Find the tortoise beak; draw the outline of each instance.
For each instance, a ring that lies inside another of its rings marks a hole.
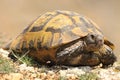
[[[102,46],[103,46],[104,42],[104,38],[101,36],[97,36],[95,40],[96,47],[99,48]]]

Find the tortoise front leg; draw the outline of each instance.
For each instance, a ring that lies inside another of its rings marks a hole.
[[[84,42],[83,41],[80,41],[76,42],[76,43],[66,47],[58,51],[56,55],[57,61],[56,63],[61,65],[76,66],[82,66],[80,65],[87,66],[95,66],[100,64],[100,60],[99,59],[98,54],[96,54],[93,52],[87,52],[87,51],[83,49],[84,45]]]
[[[105,45],[103,45],[103,46],[99,51],[99,56],[100,54],[99,58],[101,62],[103,65],[103,67],[110,65],[114,65],[113,64],[117,59],[113,52],[113,51],[109,46]]]

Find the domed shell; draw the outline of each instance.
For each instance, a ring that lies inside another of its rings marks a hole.
[[[10,43],[7,47],[12,49],[20,51],[24,49],[30,49],[32,48],[37,49],[48,48],[52,48],[59,47],[60,45],[69,43],[74,40],[79,39],[86,36],[87,35],[92,32],[95,33],[102,35],[102,34],[99,27],[93,22],[88,18],[82,15],[80,15],[77,13],[69,11],[55,11],[53,12],[48,12],[42,15],[35,20],[32,24],[25,28],[23,32],[19,35],[11,42]]]

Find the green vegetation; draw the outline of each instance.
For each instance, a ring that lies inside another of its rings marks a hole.
[[[7,73],[14,72],[15,69],[14,68],[12,64],[14,64],[7,59],[4,59],[4,58],[0,56],[0,73]]]
[[[19,63],[26,64],[29,66],[33,66],[34,65],[34,61],[31,57],[27,55],[29,52],[27,52],[23,55],[22,56],[17,54],[13,52],[12,51],[12,55],[16,58]]]
[[[26,55],[27,56],[22,57],[21,59],[21,56],[18,60],[23,63],[28,65],[29,66],[33,66],[34,62],[33,59]]]
[[[59,80],[67,80],[65,76],[61,76],[60,75]]]
[[[89,72],[91,73],[86,73],[81,75],[80,77],[79,75],[79,80],[97,80],[98,78],[98,76],[94,73]]]

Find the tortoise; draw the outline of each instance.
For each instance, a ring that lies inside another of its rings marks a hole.
[[[65,11],[55,10],[57,11],[50,12],[44,13],[46,14],[41,15],[27,27],[14,39],[7,45],[3,48],[6,50],[10,50],[18,54],[22,55],[28,52],[28,55],[39,61],[40,64],[51,65],[57,65],[76,66],[96,66],[100,64],[104,65],[102,66],[107,66],[112,65],[116,61],[116,57],[113,51],[114,49],[114,44],[107,39],[103,34],[101,30],[92,20],[85,16],[79,14],[75,12],[69,11]]]

